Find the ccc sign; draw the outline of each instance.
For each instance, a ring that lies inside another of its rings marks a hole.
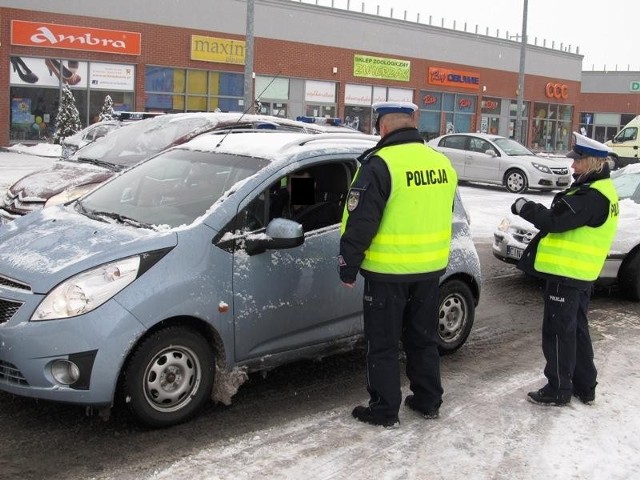
[[[561,99],[568,99],[568,86],[564,84],[554,83],[548,82],[545,87],[545,91],[546,97],[550,98]]]

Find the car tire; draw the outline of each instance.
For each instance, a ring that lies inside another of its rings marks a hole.
[[[526,176],[521,170],[517,169],[512,169],[507,171],[504,178],[504,184],[507,190],[512,193],[521,193],[526,191],[528,187],[528,181]]]
[[[446,282],[440,286],[439,307],[438,339],[439,343],[438,349],[441,355],[449,354],[458,350],[466,341],[471,331],[473,325],[475,313],[475,302],[470,287],[462,281],[457,279],[453,279]]]
[[[627,258],[621,267],[620,272],[618,277],[619,287],[625,298],[635,301],[640,301],[640,250],[636,250],[631,256]]]
[[[123,399],[136,420],[148,426],[156,428],[169,426],[184,422],[196,414],[210,398],[215,375],[214,352],[212,348],[203,336],[191,329],[182,327],[170,327],[158,331],[143,340],[134,350],[124,372],[121,393]]]

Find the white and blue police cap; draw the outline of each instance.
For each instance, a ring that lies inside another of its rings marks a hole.
[[[379,131],[379,121],[381,117],[387,114],[393,113],[397,113],[402,114],[411,115],[418,110],[418,106],[410,102],[396,102],[386,101],[384,102],[377,102],[372,105],[374,111],[377,115],[375,125],[377,130]]]
[[[571,151],[565,156],[575,159],[580,159],[588,157],[594,157],[604,159],[611,153],[611,149],[602,143],[590,138],[576,132],[573,132],[574,142]]]

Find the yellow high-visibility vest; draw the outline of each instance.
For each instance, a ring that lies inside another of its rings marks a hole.
[[[391,178],[391,190],[378,231],[365,255],[361,268],[373,272],[391,274],[416,274],[436,271],[446,268],[449,256],[452,232],[453,204],[457,182],[457,175],[450,162],[445,156],[419,143],[408,143],[382,148],[376,153],[387,165]],[[349,215],[348,204],[343,215],[343,232]]]
[[[609,199],[610,205],[609,214],[606,221],[599,227],[583,226],[569,231],[558,233],[550,233],[541,239],[537,249],[534,265],[536,271],[579,280],[590,281],[596,280],[599,275],[616,233],[619,211],[618,196],[611,179],[604,179],[593,182],[589,187],[596,189]],[[572,195],[576,191],[571,191],[566,195]]]

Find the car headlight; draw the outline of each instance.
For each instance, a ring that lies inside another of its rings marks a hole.
[[[532,162],[532,166],[538,170],[544,173],[550,174],[551,172],[551,171],[547,166]]]
[[[31,317],[31,321],[37,321],[67,318],[90,312],[104,303],[136,279],[140,266],[140,255],[108,263],[76,275],[63,282],[53,289],[44,299]]]
[[[510,227],[511,223],[508,218],[503,218],[498,227],[498,230],[506,233],[508,232]]]
[[[74,200],[82,196],[95,188],[101,184],[88,184],[80,186],[67,189],[54,196],[50,197],[45,204],[45,208],[69,202]]]

